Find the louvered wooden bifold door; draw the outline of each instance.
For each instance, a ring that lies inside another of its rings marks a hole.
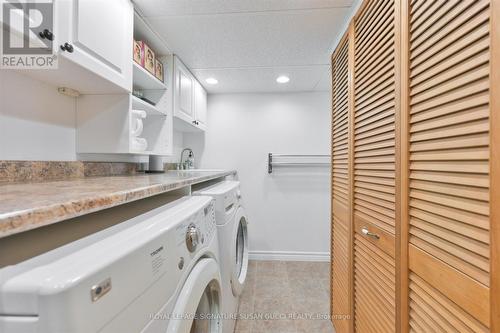
[[[351,268],[350,261],[351,235],[349,211],[350,203],[350,176],[348,168],[349,160],[349,123],[350,119],[348,111],[349,105],[348,76],[348,38],[343,38],[336,52],[332,58],[332,85],[333,89],[332,108],[332,126],[334,133],[332,137],[332,241],[331,249],[332,261],[332,280],[331,288],[332,292],[331,311],[333,320],[337,329],[337,333],[349,332],[349,321],[345,317],[350,315],[351,300],[350,283]]]
[[[500,75],[500,1],[365,0],[350,23],[348,32],[337,48],[332,59],[333,80],[332,181],[332,314],[349,312],[353,321],[333,321],[338,332],[392,333],[493,332],[500,332]]]
[[[353,204],[354,222],[354,327],[356,332],[374,333],[379,332],[393,332],[395,328],[395,276],[394,239],[396,222],[395,217],[395,122],[396,100],[395,63],[395,4],[393,0],[368,1],[368,3],[354,21],[354,162],[354,200]]]
[[[489,1],[414,1],[410,4],[409,45],[409,129],[410,133],[409,152],[410,161],[409,176],[409,321],[412,332],[489,332],[489,318],[490,225],[489,216],[489,61]]]

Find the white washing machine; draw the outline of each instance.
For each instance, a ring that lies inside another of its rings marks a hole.
[[[92,235],[14,266],[6,267],[0,270],[0,332],[5,333],[86,333],[95,332],[194,333],[221,332],[220,312],[221,308],[221,281],[218,260],[218,249],[213,198],[201,196],[184,198]]]
[[[231,333],[234,331],[235,319],[238,309],[239,297],[242,293],[246,278],[248,269],[248,221],[243,207],[240,189],[240,183],[237,181],[224,181],[193,193],[195,195],[210,196],[215,199],[215,206],[217,229],[219,244],[220,265],[222,282],[222,300],[223,328],[223,333]]]

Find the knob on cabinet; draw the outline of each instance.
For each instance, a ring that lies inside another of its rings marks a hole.
[[[60,46],[61,50],[66,51],[70,53],[73,53],[74,49],[72,45],[66,42],[65,44]]]
[[[55,40],[54,39],[54,36],[52,32],[50,30],[46,29],[45,29],[41,32],[39,32],[39,36],[43,39],[47,39],[51,41]]]

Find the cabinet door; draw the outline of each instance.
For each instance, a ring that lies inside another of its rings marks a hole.
[[[409,307],[411,332],[490,332],[490,230],[493,226],[490,220],[490,111],[490,58],[490,2],[486,0],[471,1],[429,2],[422,6],[418,1],[409,3],[411,14],[409,44],[409,138],[408,147],[410,160],[409,177]]]
[[[191,74],[187,69],[180,61],[176,56],[174,63],[175,80],[174,102],[175,116],[191,124],[195,121],[194,107],[194,80]]]
[[[395,120],[398,107],[396,97],[395,0],[369,0],[354,21],[354,202],[353,212],[356,229],[355,238],[355,270],[354,274],[355,286],[354,294],[355,318],[355,327],[357,332],[395,332],[396,311],[395,290],[395,262],[394,257],[396,221],[396,200],[398,188],[396,181],[396,149]]]
[[[332,258],[331,305],[332,321],[337,333],[346,333],[350,331],[351,301],[352,296],[351,289],[351,261],[352,233],[350,213],[351,201],[351,168],[349,168],[349,158],[352,153],[349,144],[351,115],[349,111],[349,89],[348,70],[349,38],[343,38],[332,57],[332,126],[333,130],[332,139],[332,211],[331,250]]]
[[[56,3],[58,24],[56,37],[59,45],[70,44],[73,48],[73,53],[59,48],[59,55],[68,59],[118,85],[129,91],[132,87],[132,51],[133,29],[133,6],[129,0],[102,1],[98,0],[63,0]]]
[[[194,95],[195,115],[195,119],[197,122],[196,126],[203,130],[207,129],[206,128],[207,106],[207,94],[203,87],[199,82],[195,80],[194,83]]]

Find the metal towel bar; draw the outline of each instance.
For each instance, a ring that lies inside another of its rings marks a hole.
[[[331,161],[325,162],[278,162],[273,160],[274,157],[291,157],[306,158],[310,157],[317,158],[330,158],[332,155],[316,154],[278,154],[268,153],[268,172],[270,175],[273,171],[273,166],[278,166],[276,167],[283,166],[326,166],[331,164]]]

